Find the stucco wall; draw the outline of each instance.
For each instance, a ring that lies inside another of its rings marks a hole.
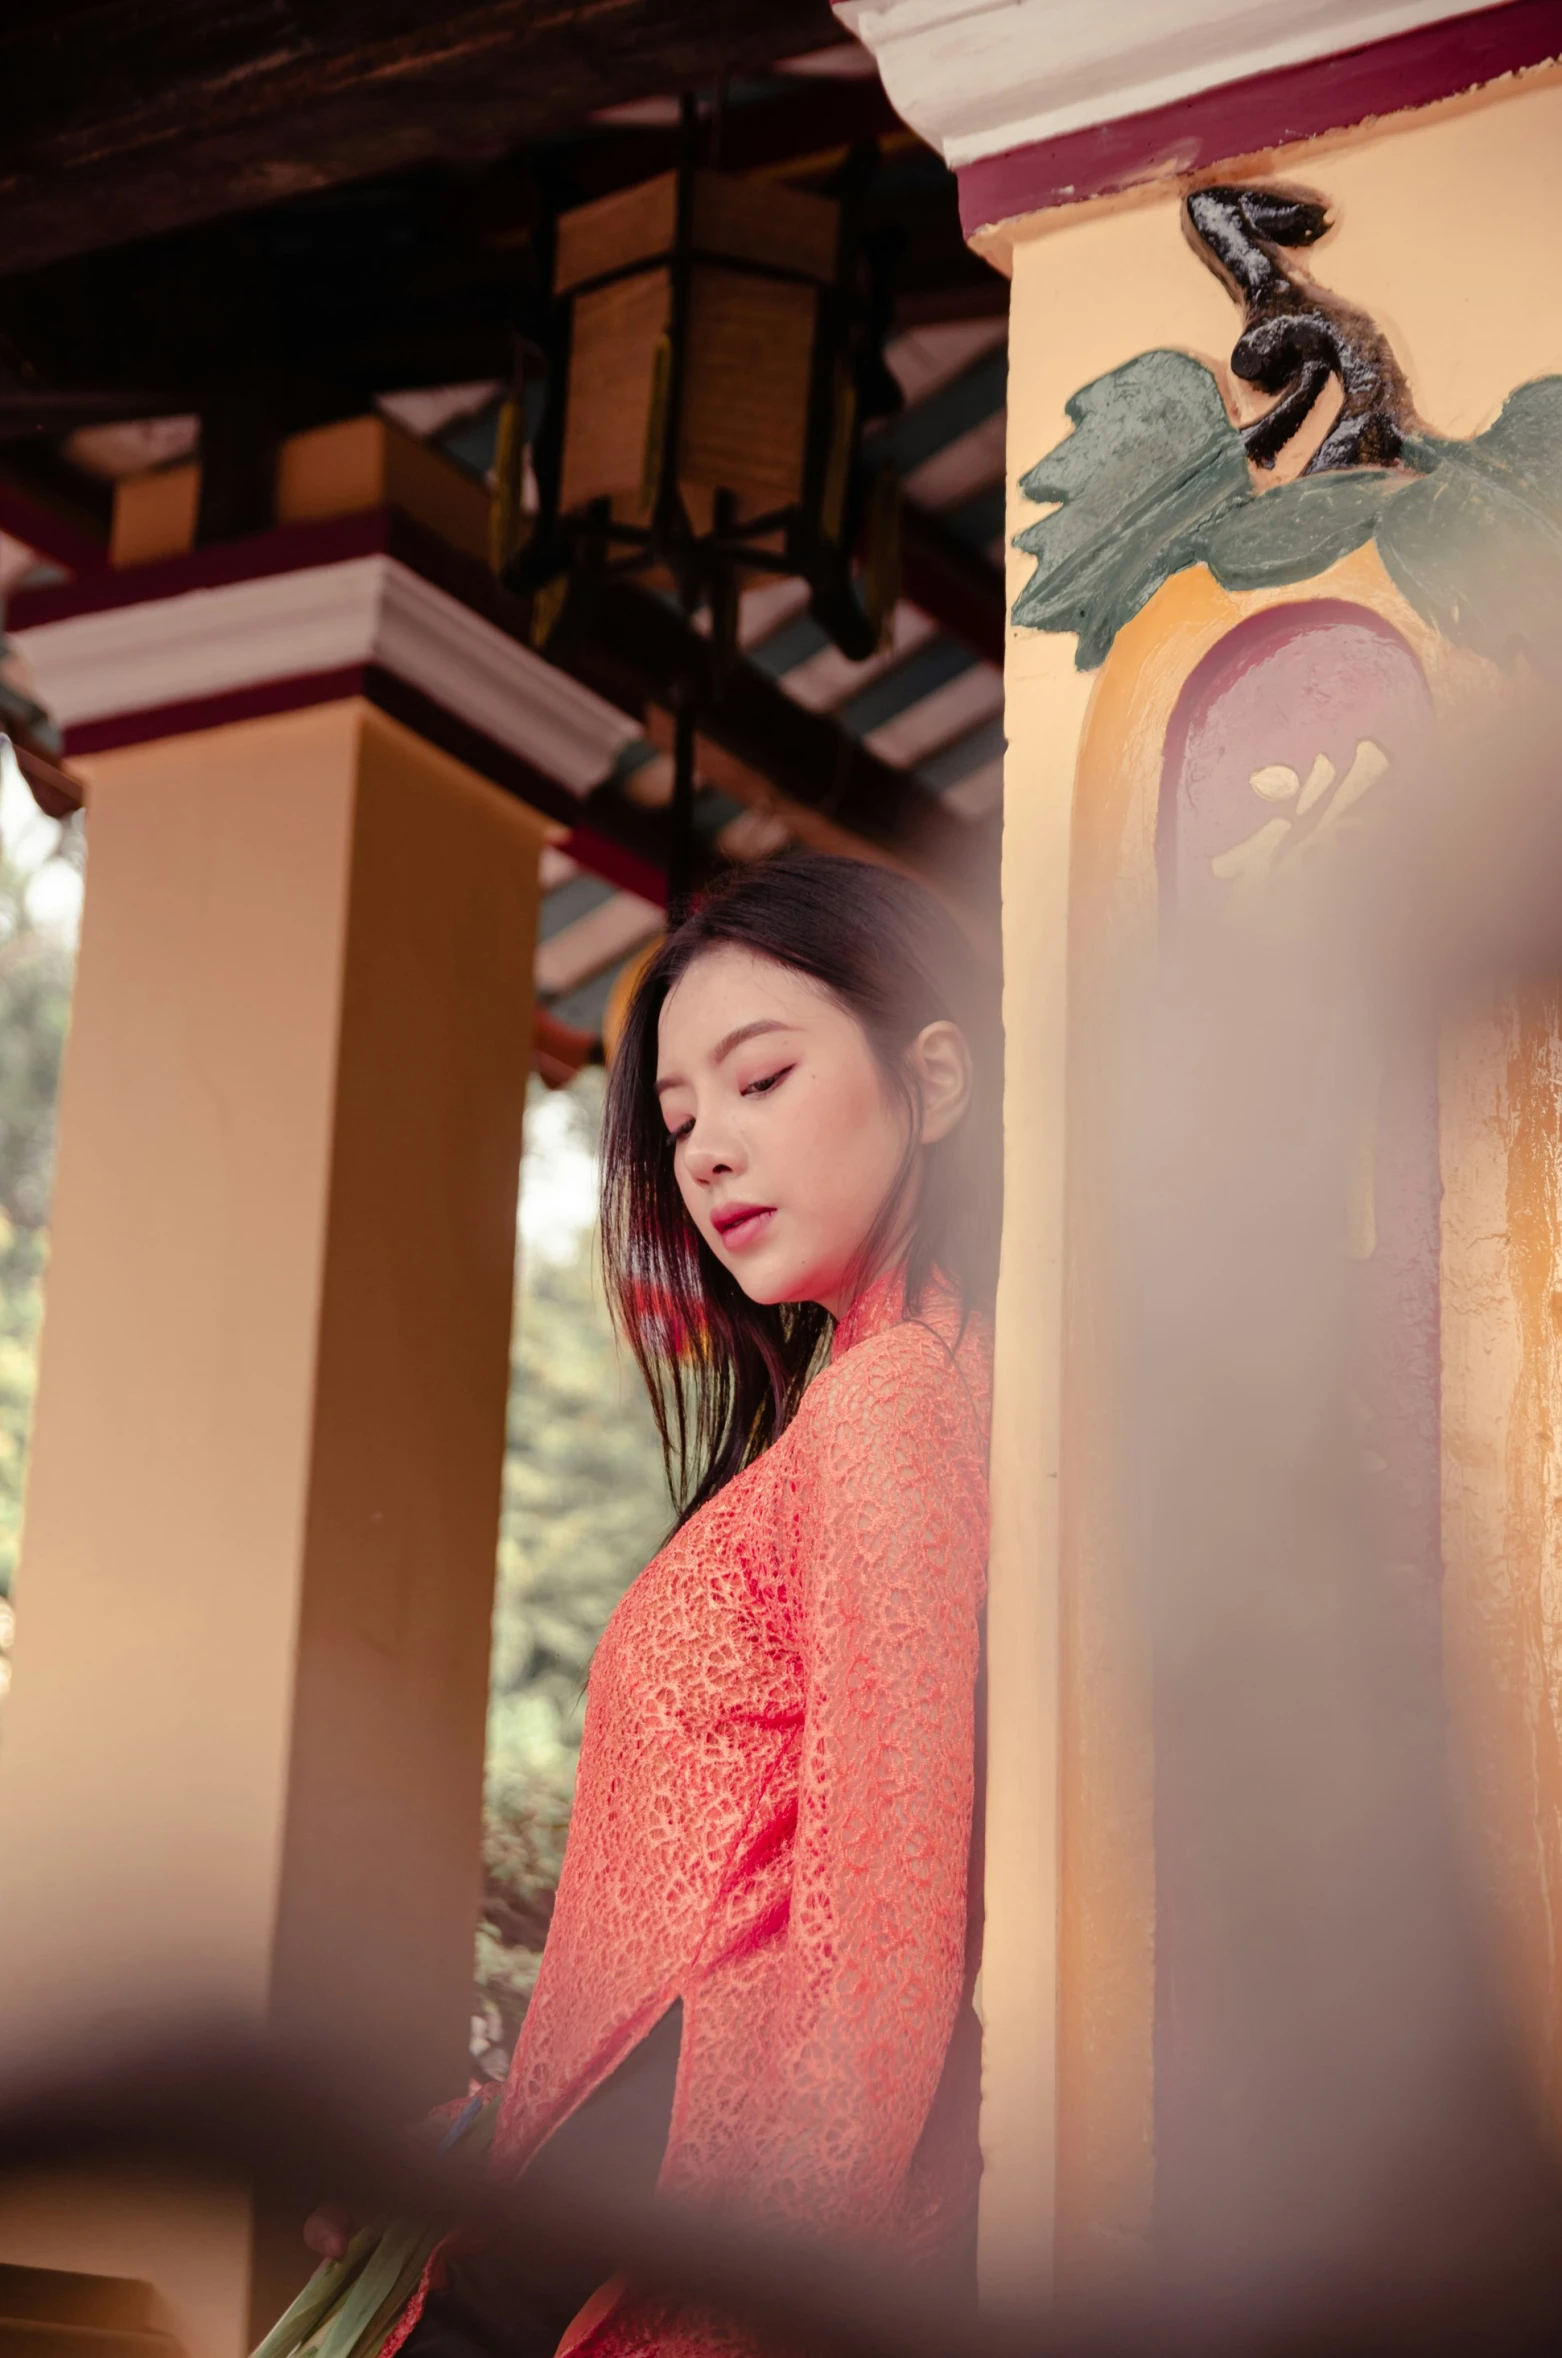
[[[1070,1221],[1070,1037],[1114,894],[1153,891],[1148,849],[1166,718],[1191,665],[1252,604],[1336,594],[1389,614],[1423,650],[1440,698],[1484,666],[1436,646],[1367,551],[1318,580],[1261,598],[1229,599],[1200,568],[1168,581],[1093,676],[1075,669],[1073,638],[1011,628],[1007,662],[1005,936],[1008,1055],[1008,1205],[1000,1318],[991,1621],[993,1716],[988,1893],[985,2268],[995,2298],[1038,2291],[1050,2280],[1087,2283],[1143,2251],[1152,2199],[1153,1856],[1145,1671],[1137,1632],[1104,1558],[1080,1525],[1090,1521],[1092,1372],[1066,1327],[1067,1274],[1082,1238]],[[1400,359],[1422,424],[1443,436],[1479,432],[1519,383],[1562,368],[1562,77],[1546,69],[1475,96],[1222,168],[1219,178],[1293,181],[1327,197],[1337,226],[1304,259],[1316,279],[1375,318]],[[987,244],[1013,275],[1009,402],[1010,534],[1043,512],[1018,493],[1018,478],[1070,431],[1063,405],[1077,389],[1143,351],[1169,345],[1214,367],[1238,418],[1263,406],[1226,368],[1241,314],[1183,235],[1180,183],[1009,224]],[[1516,1281],[1504,1256],[1473,1293],[1460,1266],[1444,1266],[1444,1456],[1483,1428],[1484,1504],[1468,1505],[1448,1574],[1453,1658],[1502,1557],[1501,1435],[1519,1412],[1518,1372],[1494,1401],[1487,1349],[1470,1323],[1475,1295],[1515,1353]],[[1501,1188],[1506,1113],[1489,1084],[1503,1045],[1495,1032],[1445,1091],[1444,1181],[1455,1204]],[[1521,1626],[1546,1570],[1533,1532],[1520,1596],[1505,1601],[1518,1663],[1496,1687],[1479,1664],[1464,1687],[1487,1712],[1525,1680],[1529,1722],[1547,1718],[1546,1664],[1525,1657]],[[1540,1804],[1511,1765],[1488,1763],[1492,1815]],[[1552,1917],[1530,1895],[1516,1910],[1544,1948]],[[1030,576],[1031,559],[1011,555],[1010,599]],[[1480,1404],[1470,1370],[1487,1368]]]

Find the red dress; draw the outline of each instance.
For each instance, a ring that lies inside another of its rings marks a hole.
[[[552,1927],[505,2091],[494,2147],[499,2166],[520,2167],[678,2000],[683,2039],[661,2189],[825,2232],[885,2241],[930,2258],[968,2233],[975,2178],[973,2049],[954,2036],[975,1972],[968,1908],[980,1612],[987,1550],[989,1335],[940,1289],[906,1320],[898,1275],[870,1288],[837,1329],[831,1356],[783,1437],[679,1530],[631,1587],[609,1623],[593,1662],[574,1812]],[[712,2337],[674,2314],[611,2290],[582,2311],[562,2347],[595,2358],[710,2348]],[[940,2119],[964,2115],[954,2135],[924,2135],[938,2094]]]

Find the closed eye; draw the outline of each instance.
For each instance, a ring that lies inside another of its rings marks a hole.
[[[745,1096],[768,1094],[783,1080],[794,1067],[784,1067],[774,1073],[756,1080],[747,1085],[741,1093]]]

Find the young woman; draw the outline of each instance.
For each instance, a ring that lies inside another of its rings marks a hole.
[[[593,1663],[573,1822],[551,1930],[494,2131],[498,2165],[518,2171],[575,2116],[639,2144],[664,2190],[817,2232],[890,2244],[910,2261],[949,2266],[968,2248],[977,2169],[972,1842],[980,1617],[987,1541],[988,1321],[998,1230],[992,1034],[966,944],[930,893],[894,873],[851,861],[805,854],[734,872],[664,943],[635,992],[612,1068],[604,1145],[604,1254],[611,1301],[655,1400],[681,1519],[611,1619]],[[560,2347],[597,2358],[710,2349],[719,2330],[612,2284],[586,2302]],[[552,2345],[494,2325],[470,2266],[442,2270],[386,2347],[413,2358]]]

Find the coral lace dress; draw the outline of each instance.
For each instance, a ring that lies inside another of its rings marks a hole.
[[[908,1319],[898,1274],[869,1289],[837,1328],[832,1354],[782,1438],[681,1528],[629,1589],[606,1629],[592,1667],[574,1816],[550,1934],[494,2137],[499,2165],[519,2169],[676,2003],[683,2009],[677,2078],[661,2190],[938,2261],[968,2235],[975,2188],[975,2048],[970,2004],[976,1945],[968,1919],[980,1620],[987,1549],[989,1335],[940,1288]],[[711,2347],[693,2321],[611,2288],[582,2311],[561,2347],[598,2358]]]

